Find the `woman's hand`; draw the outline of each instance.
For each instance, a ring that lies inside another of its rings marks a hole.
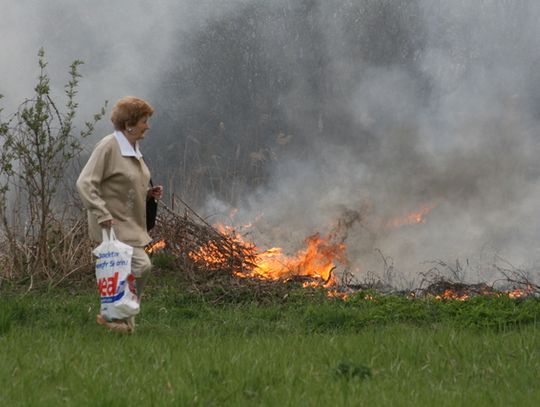
[[[103,228],[108,229],[112,228],[113,224],[115,223],[114,219],[109,219],[111,220],[107,220],[100,223],[100,226]]]
[[[147,195],[149,198],[152,197],[157,200],[161,199],[163,195],[163,186],[159,185],[153,187],[148,189]]]

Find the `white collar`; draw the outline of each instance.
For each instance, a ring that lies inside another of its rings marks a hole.
[[[119,145],[122,156],[126,156],[135,157],[139,159],[143,156],[139,149],[139,144],[137,140],[135,144],[135,148],[132,146],[124,134],[120,131],[115,131],[114,134],[117,141]]]

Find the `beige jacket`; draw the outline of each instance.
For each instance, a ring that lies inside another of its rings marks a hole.
[[[115,221],[113,227],[116,235],[119,240],[131,246],[143,246],[149,243],[151,239],[146,230],[146,201],[150,172],[143,159],[135,156],[124,156],[114,133],[103,138],[96,146],[76,183],[77,188],[84,205],[88,211],[89,232],[91,239],[101,243],[102,233],[99,223],[111,219]]]

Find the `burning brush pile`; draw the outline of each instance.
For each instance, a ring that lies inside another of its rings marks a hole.
[[[513,299],[537,296],[540,294],[540,287],[526,280],[516,280],[510,277],[505,281],[507,286],[511,284],[512,288],[506,289],[497,289],[487,283],[468,284],[461,282],[455,282],[439,276],[434,277],[426,288],[420,288],[410,293],[411,297],[432,298],[439,300],[452,300],[465,301],[478,296],[505,297]]]
[[[353,223],[361,221],[360,212],[347,211],[326,236],[315,234],[305,239],[305,247],[293,256],[286,255],[280,247],[262,251],[254,244],[246,241],[235,229],[221,225],[211,225],[190,209],[180,214],[161,204],[156,226],[152,233],[154,240],[145,249],[151,254],[164,251],[174,259],[174,270],[181,270],[196,291],[202,293],[210,291],[222,293],[222,297],[243,297],[258,298],[262,295],[287,296],[291,286],[318,287],[325,289],[329,297],[345,298],[361,290],[374,289],[383,293],[397,293],[387,288],[381,289],[375,284],[352,284],[351,280],[336,277],[335,270],[338,265],[346,271],[348,266],[345,241],[348,230]],[[419,289],[403,293],[411,298],[434,298],[440,300],[466,300],[479,295],[506,296],[513,298],[536,296],[540,293],[540,287],[531,283],[525,278],[507,270],[500,270],[514,287],[507,290],[497,290],[486,284],[468,284],[451,281],[432,271],[425,274]]]
[[[231,227],[210,225],[192,210],[179,214],[162,204],[155,228],[152,232],[154,239],[146,248],[148,253],[166,252],[174,257],[175,269],[181,270],[199,290],[214,289],[219,286],[225,290],[234,290],[249,289],[253,296],[263,293],[275,292],[277,295],[286,294],[288,289],[285,283],[293,283],[307,287],[322,287],[332,290],[339,285],[334,271],[336,264],[346,265],[345,246],[344,242],[346,235],[342,232],[357,220],[359,215],[353,212],[347,213],[326,237],[316,233],[306,239],[306,247],[294,256],[286,256],[280,247],[262,251],[252,243],[245,241],[243,237]]]

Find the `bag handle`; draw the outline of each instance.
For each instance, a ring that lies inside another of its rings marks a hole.
[[[116,240],[116,238],[113,227],[111,227],[110,230],[110,234],[107,233],[107,228],[102,228],[102,241],[105,242],[112,241]]]

